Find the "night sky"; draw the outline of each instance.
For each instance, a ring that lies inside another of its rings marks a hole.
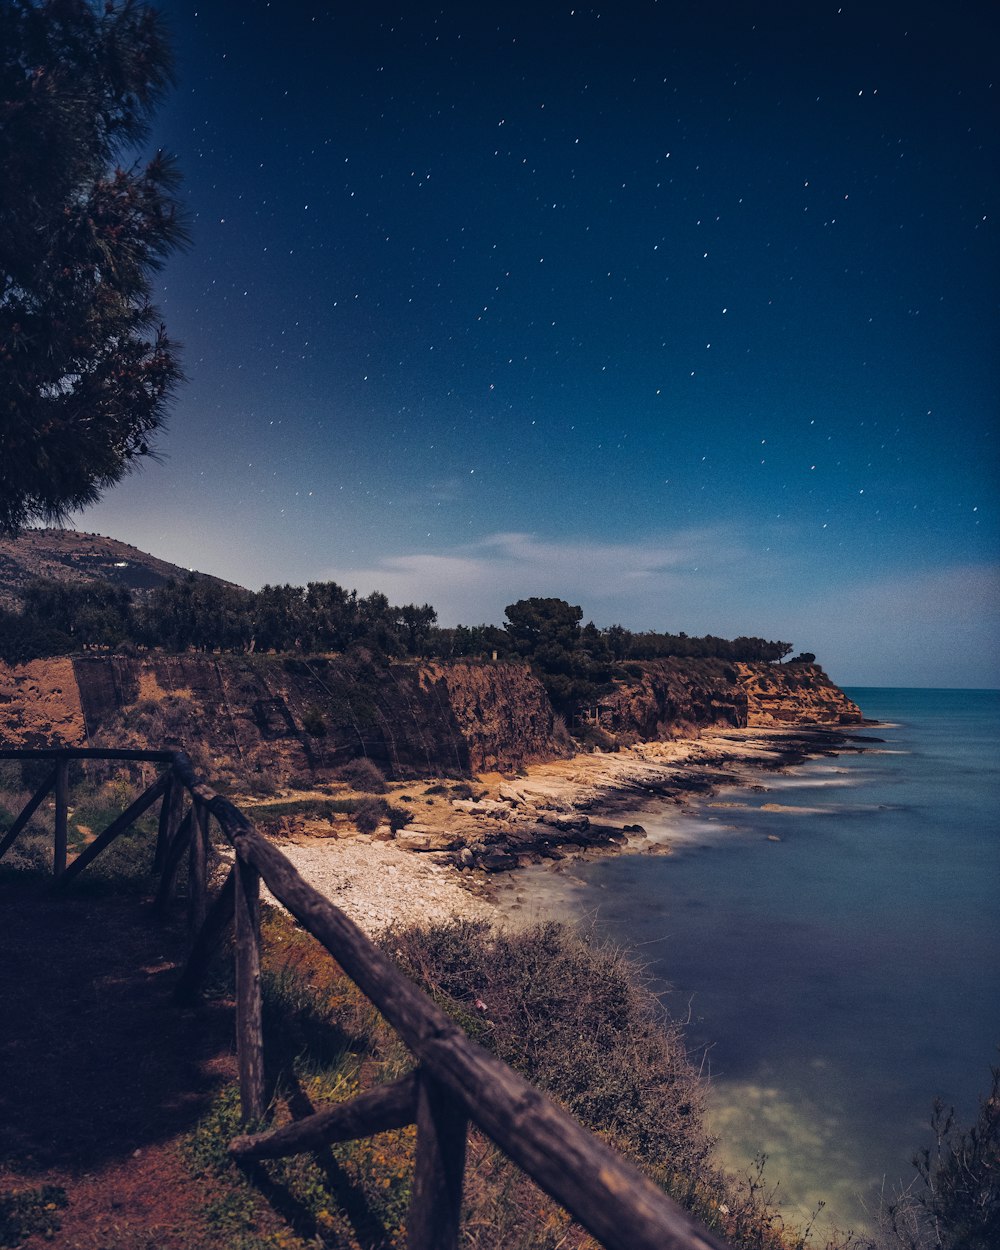
[[[195,245],[165,269],[158,300],[169,331],[185,343],[186,384],[160,444],[165,460],[126,481],[73,523],[247,585],[329,579],[401,602],[433,602],[443,624],[501,621],[504,604],[533,594],[567,597],[599,625],[780,637],[815,653],[844,685],[1000,685],[997,633],[997,160],[996,11],[991,3],[685,3],[325,4],[170,0],[160,5],[174,34],[179,84],[154,119],[153,141],[178,155]]]

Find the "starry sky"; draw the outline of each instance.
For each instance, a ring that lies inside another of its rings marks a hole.
[[[329,579],[400,602],[433,602],[443,624],[501,621],[504,604],[533,594],[569,598],[599,625],[780,637],[812,652],[845,685],[999,686],[997,498],[998,322],[996,13],[988,2],[659,2],[364,3],[162,0],[177,52],[177,86],[154,118],[152,140],[178,156],[194,245],[162,272],[157,299],[169,331],[184,343],[187,378],[160,443],[164,461],[133,476],[72,522],[245,585]]]

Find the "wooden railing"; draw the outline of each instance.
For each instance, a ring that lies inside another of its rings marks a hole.
[[[347,916],[307,883],[279,850],[256,831],[244,813],[197,777],[183,752],[54,748],[50,750],[0,750],[0,759],[51,759],[52,770],[0,841],[1,858],[51,792],[55,795],[54,868],[56,890],[65,890],[110,843],[156,802],[160,804],[154,868],[160,874],[154,906],[162,910],[171,901],[176,875],[185,855],[189,858],[188,918],[195,937],[174,993],[179,1004],[196,999],[213,952],[230,925],[235,922],[237,1056],[243,1121],[259,1120],[266,1112],[261,1003],[259,881],[328,951],[405,1042],[418,1064],[410,1075],[272,1131],[234,1139],[230,1154],[243,1160],[280,1157],[413,1124],[417,1126],[415,1173],[406,1231],[410,1250],[448,1250],[458,1244],[468,1123],[472,1123],[609,1250],[727,1250],[726,1244],[695,1220],[634,1167],[506,1065],[475,1043],[391,962]],[[143,761],[166,765],[156,780],[71,862],[67,863],[69,768],[71,760]],[[209,820],[213,817],[235,852],[234,864],[213,900],[208,893]]]

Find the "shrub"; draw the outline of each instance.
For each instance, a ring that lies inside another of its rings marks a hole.
[[[74,885],[75,890],[95,893],[136,892],[141,893],[150,889],[154,882],[152,866],[157,834],[155,818],[147,816],[120,835],[98,855],[83,872]],[[183,889],[187,874],[187,856],[178,869],[176,880],[178,889]]]
[[[390,935],[386,944],[403,967],[495,1054],[562,1102],[573,1115],[657,1169],[698,1171],[706,1162],[712,1144],[703,1123],[704,1089],[686,1055],[680,1029],[669,1021],[654,994],[638,982],[636,970],[618,950],[588,944],[568,928],[552,923],[514,933],[495,933],[483,922],[458,921],[428,930],[410,929]]]
[[[618,743],[615,737],[598,724],[588,722],[579,725],[573,729],[573,735],[581,749],[597,749],[603,752],[616,752],[618,748]]]
[[[0,1197],[0,1246],[16,1247],[33,1234],[39,1234],[46,1240],[51,1241],[62,1225],[57,1210],[67,1207],[67,1197],[64,1189],[58,1186],[47,1184],[37,1188],[17,1190]]]
[[[338,779],[353,789],[364,793],[377,794],[385,793],[387,788],[385,775],[375,763],[366,757],[359,757],[343,765],[337,772]]]
[[[245,788],[248,794],[256,798],[272,798],[277,792],[278,786],[273,774],[262,772],[251,777],[247,780]]]
[[[991,1250],[1000,1245],[1000,1067],[993,1067],[991,1092],[981,1100],[976,1123],[967,1131],[956,1126],[954,1109],[946,1110],[941,1100],[935,1100],[931,1122],[936,1148],[923,1150],[912,1160],[918,1174],[916,1183],[888,1207],[883,1219],[893,1243],[907,1250]]]
[[[366,834],[372,834],[384,820],[386,812],[386,804],[381,801],[373,798],[360,801],[356,807],[353,816],[355,825],[359,832]]]
[[[51,830],[46,833],[29,832],[30,828],[22,832],[0,862],[0,871],[26,871],[35,873],[50,874],[52,870],[53,854],[53,836]]]
[[[371,835],[382,823],[388,823],[393,833],[407,825],[412,819],[412,813],[404,807],[389,803],[382,798],[368,797],[351,802],[351,809],[355,825],[360,832]]]
[[[467,781],[459,781],[451,784],[451,797],[455,799],[478,801],[487,795],[488,791],[482,787],[475,787]],[[438,789],[430,789],[427,793],[436,793]]]
[[[17,760],[0,760],[0,791],[20,791],[23,785],[22,780],[21,766]]]
[[[386,804],[386,815],[391,828],[394,833],[409,824],[412,819],[412,812],[402,806],[393,804]]]
[[[412,929],[386,935],[382,944],[470,1034],[558,1098],[627,1153],[738,1250],[803,1250],[805,1236],[785,1228],[763,1183],[761,1165],[741,1179],[724,1181],[707,1156],[710,1144],[701,1121],[702,1083],[685,1058],[682,1037],[619,951],[589,945],[567,929],[551,924],[517,935],[496,935],[484,924],[457,922],[429,930]],[[184,1145],[188,1164],[196,1175],[206,1176],[204,1217],[225,1245],[250,1250],[285,1244],[397,1246],[403,1243],[412,1174],[413,1128],[332,1146],[326,1151],[239,1168],[228,1155],[227,1144],[240,1130],[238,1087],[226,1087]],[[275,1124],[285,1123],[303,1110],[351,1097],[410,1071],[412,1058],[391,1029],[318,944],[282,912],[264,911],[264,1009]],[[469,1135],[462,1241],[466,1250],[580,1250],[595,1244],[475,1129]],[[354,1215],[373,1216],[372,1235],[358,1240]],[[830,1241],[827,1249],[862,1250],[855,1242]]]

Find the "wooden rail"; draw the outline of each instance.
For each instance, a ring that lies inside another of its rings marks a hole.
[[[189,857],[188,918],[195,936],[174,994],[179,1003],[196,999],[211,955],[232,922],[235,926],[237,1052],[243,1121],[259,1120],[266,1111],[261,1005],[259,881],[326,949],[402,1038],[418,1062],[414,1072],[403,1079],[322,1110],[282,1128],[234,1139],[229,1150],[237,1159],[275,1158],[416,1123],[417,1133],[414,1183],[407,1223],[408,1250],[450,1250],[458,1245],[468,1123],[474,1124],[609,1250],[728,1250],[727,1246],[630,1164],[529,1083],[473,1041],[381,952],[357,925],[302,878],[287,858],[257,831],[241,811],[196,776],[187,757],[181,752],[82,749],[0,750],[0,759],[51,759],[54,768],[0,841],[0,858],[9,849],[44,799],[55,790],[54,872],[56,889],[63,890],[146,809],[160,802],[155,864],[160,876],[154,905],[163,910],[172,897],[174,879],[186,853]],[[65,863],[69,763],[74,760],[146,761],[167,765],[155,782],[72,862]],[[207,897],[208,819],[214,818],[235,852],[235,862],[214,900]]]

